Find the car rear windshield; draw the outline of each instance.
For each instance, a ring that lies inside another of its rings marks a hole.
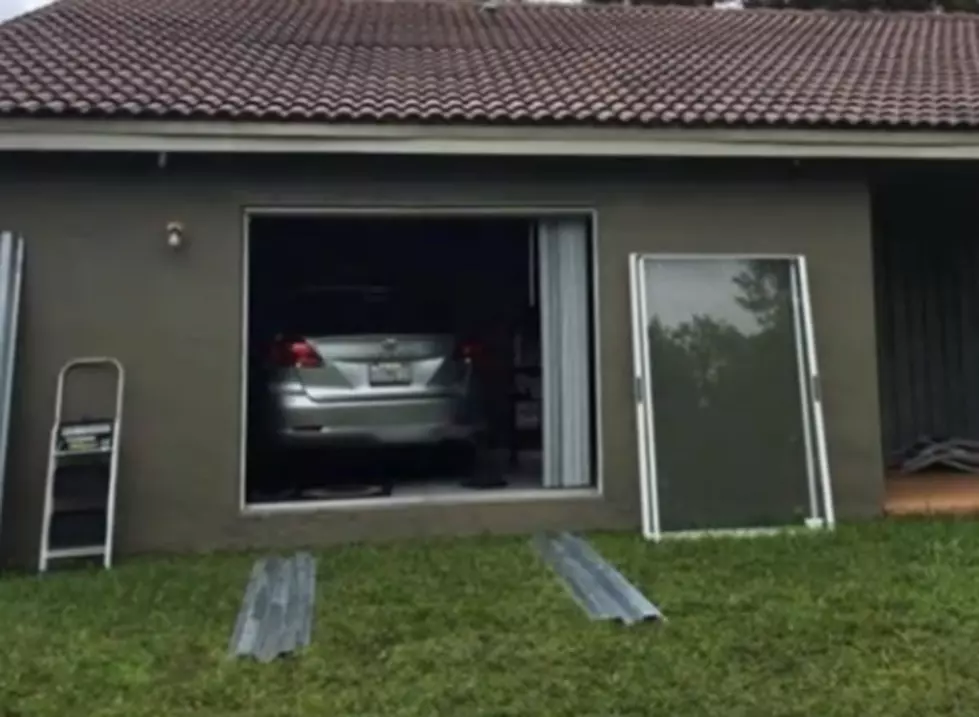
[[[300,291],[288,296],[282,321],[282,330],[303,335],[332,335],[382,333],[451,333],[453,328],[451,305],[444,297],[428,296],[416,291],[410,292],[387,287],[318,287]]]

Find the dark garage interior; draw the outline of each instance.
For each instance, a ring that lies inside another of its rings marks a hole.
[[[879,170],[872,185],[874,253],[882,442],[887,471],[888,511],[893,512],[929,510],[967,511],[979,508],[979,280],[979,245],[976,240],[976,202],[979,195],[979,176],[969,165],[893,165]]]
[[[540,314],[536,305],[532,221],[512,218],[458,218],[287,216],[252,215],[248,232],[246,500],[250,503],[431,494],[435,492],[541,487]]]

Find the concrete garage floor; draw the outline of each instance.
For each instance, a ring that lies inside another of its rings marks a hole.
[[[495,462],[498,471],[508,484],[501,488],[474,489],[464,487],[465,477],[452,477],[406,481],[395,485],[390,494],[394,497],[406,497],[410,496],[427,497],[443,496],[464,491],[468,493],[478,493],[497,492],[503,490],[539,490],[542,486],[542,457],[540,453],[530,454],[525,453],[520,456],[519,465],[514,468],[506,467],[506,454],[498,454],[490,459]]]
[[[466,487],[465,482],[473,476],[434,473],[422,454],[387,453],[378,458],[346,455],[334,457],[327,453],[307,454],[294,459],[282,468],[288,477],[281,484],[304,486],[302,491],[288,490],[253,495],[249,502],[260,504],[264,503],[371,498],[433,498],[456,494],[478,496],[496,492],[538,490],[542,488],[542,454],[537,451],[520,451],[517,467],[511,466],[507,451],[493,451],[485,455],[477,471],[480,476],[502,476],[507,485],[484,488]],[[291,476],[287,472],[299,472]]]
[[[886,482],[885,513],[893,516],[924,515],[979,515],[979,475],[935,472],[912,475],[888,476]]]

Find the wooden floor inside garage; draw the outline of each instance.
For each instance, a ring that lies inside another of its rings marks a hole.
[[[979,475],[974,475],[959,473],[940,473],[936,472],[911,475],[892,475],[887,477],[886,484],[885,512],[889,515],[979,515]]]

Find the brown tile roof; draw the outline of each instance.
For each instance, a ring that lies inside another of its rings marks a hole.
[[[851,14],[638,7],[507,6],[491,12],[461,1],[293,0],[66,0],[0,27],[0,115],[40,115],[273,120],[603,124],[733,126],[979,127],[979,19],[971,16]]]

